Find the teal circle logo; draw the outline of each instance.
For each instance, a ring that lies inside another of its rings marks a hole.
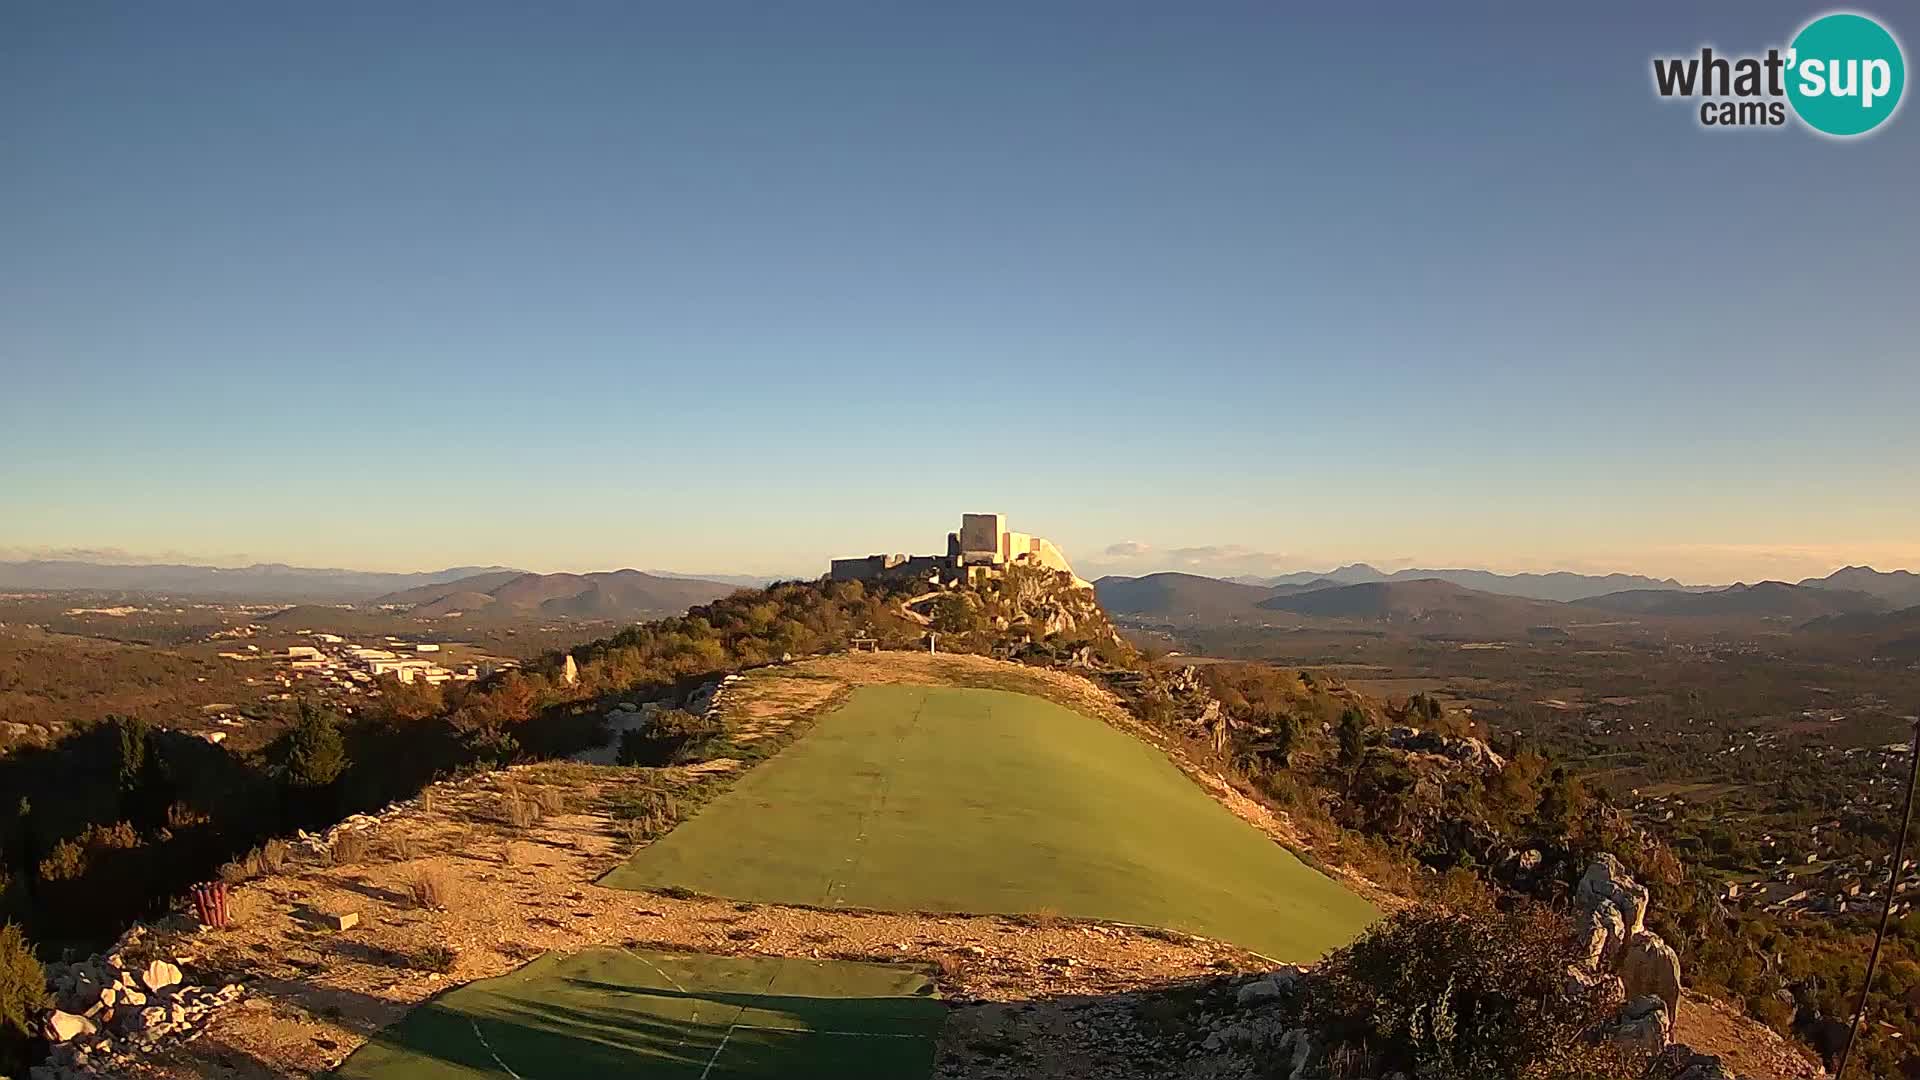
[[[1904,56],[1897,40],[1875,20],[1855,13],[1833,13],[1813,20],[1790,43],[1787,94],[1795,112],[1806,124],[1827,135],[1845,137],[1866,134],[1894,115],[1904,90]]]

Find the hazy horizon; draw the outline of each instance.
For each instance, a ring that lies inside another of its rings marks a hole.
[[[1332,562],[1292,563],[1282,556],[1239,548],[1141,551],[1142,545],[1122,541],[1088,559],[1066,552],[1083,577],[1141,576],[1168,571],[1220,578],[1239,577],[1269,578],[1301,573],[1329,573],[1352,565],[1365,565],[1387,574],[1407,569],[1484,571],[1504,575],[1563,572],[1599,576],[1618,574],[1677,581],[1682,586],[1749,584],[1764,580],[1796,581],[1826,576],[1845,567],[1864,566],[1883,572],[1920,569],[1903,565],[1844,562],[1806,573],[1693,579],[1673,574],[1617,568],[1572,568],[1564,566],[1534,566],[1518,569],[1477,562],[1442,562],[1405,557],[1344,559]],[[258,565],[282,565],[296,568],[406,574],[434,573],[460,567],[506,567],[536,573],[590,573],[629,569],[681,577],[803,579],[820,576],[830,558],[873,553],[850,550],[822,556],[817,567],[793,567],[776,571],[717,566],[681,567],[632,563],[596,565],[524,565],[493,560],[461,561],[432,564],[375,566],[333,563],[307,563],[241,553],[215,555],[174,552],[145,554],[114,548],[31,548],[0,546],[0,562],[59,561],[128,566],[179,565],[237,570]],[[889,549],[912,553],[933,550],[933,544],[914,548]]]
[[[1595,11],[1406,5],[1393,13],[1075,3],[914,10],[830,1],[800,9],[586,7],[556,14],[505,4],[283,8],[199,2],[163,6],[11,5],[0,20],[0,548],[249,554],[247,560],[386,570],[498,564],[541,570],[652,567],[771,576],[818,572],[833,555],[936,550],[962,510],[995,510],[1058,542],[1084,572],[1271,574],[1343,564],[1636,573],[1700,584],[1821,576],[1840,566],[1919,567],[1919,316],[1911,302],[1920,121],[1910,109],[1870,138],[1842,143],[1803,131],[1709,133],[1649,90],[1650,55],[1776,45],[1815,9],[1771,1],[1710,9],[1633,3]]]

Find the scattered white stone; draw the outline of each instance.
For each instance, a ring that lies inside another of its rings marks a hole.
[[[56,1009],[48,1015],[43,1025],[43,1034],[50,1043],[65,1043],[84,1035],[91,1035],[98,1030],[96,1025],[88,1018]]]
[[[148,991],[157,992],[179,984],[182,980],[182,974],[179,968],[171,963],[161,960],[156,960],[151,962],[142,969],[139,975],[140,982]]]

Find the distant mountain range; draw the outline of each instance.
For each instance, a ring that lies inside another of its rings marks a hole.
[[[1440,579],[1382,581],[1333,586],[1292,593],[1283,592],[1261,601],[1256,607],[1266,611],[1281,611],[1310,617],[1411,624],[1430,629],[1472,629],[1552,624],[1569,621],[1567,605],[1475,590]]]
[[[1588,575],[1560,571],[1543,574],[1529,573],[1506,575],[1475,569],[1409,569],[1386,573],[1364,563],[1355,563],[1324,573],[1301,572],[1265,578],[1243,576],[1227,579],[1239,583],[1268,587],[1341,585],[1391,581],[1437,580],[1484,592],[1535,599],[1567,602],[1633,589],[1700,591],[1712,587],[1686,586],[1673,579],[1658,579],[1628,574]]]
[[[1848,566],[1824,578],[1803,579],[1799,584],[1808,587],[1857,591],[1879,598],[1895,610],[1920,605],[1920,575],[1906,570],[1881,572],[1865,566]]]
[[[40,591],[75,590],[143,592],[208,598],[267,601],[356,602],[399,589],[450,582],[485,573],[523,573],[503,567],[458,567],[419,573],[390,573],[328,568],[308,568],[266,563],[233,568],[167,564],[124,565],[67,560],[0,561],[0,589]]]
[[[1397,574],[1366,582],[1342,582],[1334,575],[1294,575],[1270,585],[1163,572],[1138,578],[1108,577],[1095,582],[1097,595],[1110,613],[1156,620],[1202,622],[1271,622],[1279,612],[1305,618],[1410,625],[1484,632],[1597,620],[1610,613],[1652,618],[1713,616],[1811,620],[1826,616],[1887,611],[1896,603],[1858,588],[1838,588],[1836,582],[1875,584],[1891,595],[1900,595],[1901,579],[1891,573],[1872,580],[1845,572],[1817,584],[1773,582],[1715,588],[1632,588],[1560,601],[1474,588],[1441,578],[1410,579]],[[1509,586],[1538,586],[1547,581],[1581,575],[1485,575]],[[1346,576],[1355,576],[1356,568],[1341,568]],[[1584,578],[1589,584],[1610,578]]]
[[[1885,600],[1859,591],[1768,581],[1752,585],[1738,584],[1714,591],[1693,593],[1647,589],[1629,590],[1583,600],[1581,606],[1642,615],[1795,617],[1808,619],[1837,614],[1885,611],[1889,605]]]
[[[616,574],[540,575],[505,566],[466,566],[428,572],[398,573],[262,564],[230,568],[180,564],[123,564],[77,560],[0,561],[0,590],[129,592],[236,601],[308,603],[362,603],[392,596],[458,584],[466,591],[483,593],[521,577],[585,580],[612,579]],[[581,601],[585,607],[604,602],[624,613],[627,597],[643,595],[650,604],[656,596],[662,602],[648,611],[682,610],[691,603],[702,603],[740,587],[759,587],[769,583],[767,578],[727,575],[708,577],[628,570],[617,574],[638,576],[655,583],[636,593],[627,578],[608,582],[598,599]],[[568,600],[592,589],[590,584],[567,594],[542,598]],[[700,597],[683,604],[668,602],[680,595]],[[483,589],[471,586],[490,581]]]
[[[488,572],[450,582],[425,585],[379,596],[370,604],[405,607],[412,615],[429,619],[457,615],[538,615],[581,618],[637,618],[677,613],[733,593],[739,586],[726,582],[661,576],[630,569],[586,574],[537,574],[514,571]]]

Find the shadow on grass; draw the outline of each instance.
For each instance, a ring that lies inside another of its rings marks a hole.
[[[692,956],[597,950],[571,958],[545,957],[512,974],[453,990],[427,1003],[378,1034],[336,1073],[351,1080],[432,1080],[477,1074],[535,1080],[577,1077],[792,1077],[798,1080],[868,1076],[913,1080],[931,1075],[935,1038],[945,1018],[946,1006],[931,996],[932,982],[918,972],[830,962]],[[773,988],[781,981],[796,983],[797,993],[781,993]]]

